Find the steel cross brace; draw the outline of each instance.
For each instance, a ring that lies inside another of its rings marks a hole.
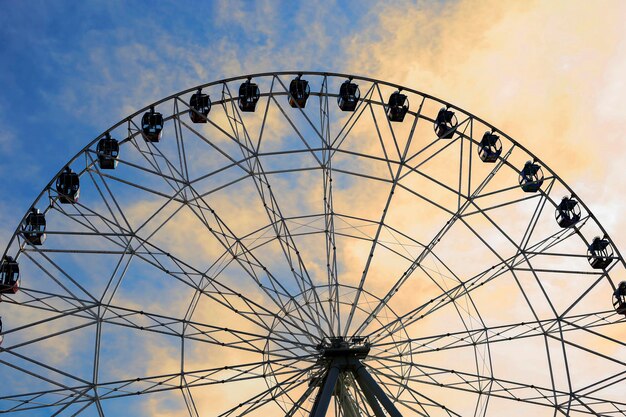
[[[336,386],[339,378],[342,373],[351,372],[357,382],[376,417],[387,417],[383,411],[383,406],[389,416],[394,417],[402,417],[402,415],[380,386],[367,370],[360,360],[353,357],[344,357],[340,356],[332,359],[328,367],[328,370],[323,380],[310,413],[309,417],[325,417],[332,397],[335,392]]]

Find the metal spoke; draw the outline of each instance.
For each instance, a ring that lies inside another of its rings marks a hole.
[[[328,82],[327,77],[324,77],[321,88],[319,106],[321,139],[324,149],[322,152],[323,176],[324,227],[326,255],[326,266],[330,295],[328,300],[331,319],[331,329],[336,329],[335,334],[342,334],[341,325],[341,318],[339,300],[339,283],[337,259],[337,245],[335,229],[335,214],[333,202],[332,165],[331,149],[330,144],[331,139],[330,126],[330,111],[328,99]]]
[[[233,384],[239,381],[262,379],[266,377],[262,371],[263,366],[268,362],[265,361],[238,365],[189,371],[178,373],[163,374],[115,381],[100,382],[98,386],[100,401],[136,395],[156,393],[180,389],[180,378],[184,377],[188,381],[187,388],[214,385]],[[86,385],[82,386],[16,395],[0,396],[0,406],[2,411],[22,411],[64,405],[68,403],[90,401],[94,399],[83,394],[93,388],[91,384]],[[305,357],[292,357],[288,359],[270,361],[278,365],[275,375],[284,375],[289,376],[288,380],[307,372],[294,365]],[[46,403],[42,398],[50,398],[55,400],[51,403]],[[12,408],[6,407],[13,404]]]
[[[576,412],[597,415],[594,406],[598,403],[614,406],[618,410],[622,410],[626,406],[626,402],[613,401],[591,396],[579,395],[573,392],[562,391],[533,384],[528,384],[487,376],[478,375],[453,369],[449,369],[414,363],[410,366],[414,366],[421,374],[412,376],[410,380],[415,383],[438,386],[444,388],[482,394],[482,390],[478,388],[478,383],[482,380],[490,385],[490,396],[537,405],[545,406],[553,408],[563,415],[567,415],[567,404],[572,398],[579,404],[573,407]],[[387,371],[379,370],[375,371],[380,375],[394,379],[393,375]],[[387,368],[393,368],[394,359],[386,359]],[[441,383],[444,377],[448,382],[451,378],[454,382]],[[557,395],[557,402],[553,403],[553,394]]]
[[[288,226],[282,214],[273,190],[259,158],[253,153],[254,145],[239,111],[235,105],[232,100],[230,106],[224,105],[224,111],[228,117],[235,141],[239,146],[244,157],[253,157],[254,161],[248,161],[248,170],[253,173],[252,177],[255,183],[257,191],[262,202],[269,220],[272,224],[276,225],[274,230],[279,242],[285,258],[302,294],[307,294],[310,289],[313,297],[312,301],[305,296],[306,305],[310,316],[315,324],[316,319],[320,319],[329,325],[329,321],[312,281],[293,238],[290,234]],[[323,327],[318,325],[317,329],[321,337],[329,335]],[[231,96],[228,85],[224,84],[224,94]],[[258,136],[262,137],[265,126],[265,118]],[[270,104],[268,99],[266,114]],[[271,82],[273,89],[274,81]]]
[[[402,165],[400,165],[393,176],[392,185],[385,203],[385,205],[378,223],[378,227],[362,274],[357,292],[348,317],[346,321],[345,332],[346,336],[348,334],[356,309],[362,291],[364,286],[371,263],[373,259],[378,240],[384,224],[386,216],[394,194],[395,189],[402,171]],[[423,100],[417,113],[419,114],[414,119],[412,128],[405,145],[401,159],[404,160],[407,155],[419,117],[423,103]],[[372,110],[372,115],[376,124],[377,125],[375,116]],[[358,335],[361,325],[354,334]],[[380,138],[380,133],[377,126],[378,137]]]
[[[468,279],[438,296],[404,314],[397,320],[383,327],[388,330],[401,323],[406,327],[449,304],[454,302],[498,277],[503,275],[527,261],[526,259],[517,259],[517,253],[506,259],[503,259],[498,263],[489,267],[483,271]],[[539,248],[547,250],[556,245],[563,240],[576,233],[566,229],[557,232],[529,247],[530,253]],[[381,334],[382,328],[370,332],[369,335]],[[527,260],[538,255],[527,255]]]
[[[476,189],[472,195],[457,211],[451,218],[433,238],[411,265],[396,282],[391,288],[379,304],[363,322],[360,327],[356,330],[355,334],[361,334],[370,323],[383,306],[388,303],[395,294],[398,293],[403,284],[408,280],[413,272],[420,267],[420,265],[429,254],[433,252],[436,245],[452,227],[455,223],[471,205],[471,201],[478,196],[481,192],[495,176],[505,161],[511,154],[514,148],[512,147],[504,157]]]
[[[349,417],[499,415],[517,406],[524,413],[542,409],[550,415],[626,415],[626,404],[618,393],[626,378],[625,342],[619,330],[626,324],[619,287],[626,274],[626,263],[598,219],[562,179],[524,146],[479,117],[448,102],[407,87],[370,78],[335,73],[286,71],[235,77],[203,84],[159,100],[116,123],[74,155],[41,191],[7,243],[0,278],[16,264],[20,267],[19,287],[0,287],[3,326],[0,336],[0,365],[3,369],[0,414],[105,415],[112,410],[167,401],[175,415],[257,416],[272,413],[289,417]],[[537,361],[536,369],[502,368],[507,353],[515,356],[520,349]],[[61,178],[70,171],[80,179],[80,201],[67,201]],[[524,186],[525,159],[538,166],[536,188]],[[561,199],[577,203],[570,223],[564,222]],[[395,99],[404,95],[411,104],[399,121]],[[101,144],[114,137],[120,147],[114,157]],[[31,213],[45,220],[45,237],[36,230]],[[596,253],[592,242],[606,242],[606,257]],[[155,358],[148,346],[155,346],[172,357]],[[120,361],[126,342],[135,357]],[[162,131],[158,138],[143,132],[147,126]],[[247,80],[256,84],[252,92],[238,87]],[[207,402],[204,394],[223,395],[223,400]]]
[[[375,345],[377,349],[384,349],[385,347],[411,344],[410,350],[412,354],[426,353],[461,348],[472,348],[477,345],[512,341],[535,337],[544,337],[547,333],[559,338],[561,333],[566,334],[573,331],[582,331],[592,333],[603,338],[608,338],[592,330],[598,327],[621,325],[626,320],[610,311],[599,312],[579,315],[522,322],[512,324],[450,332],[404,340],[395,340],[387,341],[383,339]],[[625,342],[609,338],[611,342],[621,345],[626,346]],[[557,325],[558,321],[562,323],[561,328]]]

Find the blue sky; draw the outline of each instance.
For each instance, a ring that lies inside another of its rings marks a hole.
[[[621,146],[618,137],[611,134],[599,143],[592,139],[599,124],[612,131],[620,131],[621,82],[626,38],[619,20],[607,19],[601,8],[583,2],[542,4],[537,2],[479,3],[468,1],[432,2],[385,2],[363,1],[287,2],[268,0],[257,2],[193,2],[182,7],[176,1],[142,2],[3,1],[0,19],[0,159],[0,176],[12,179],[0,182],[0,241],[7,241],[18,219],[45,184],[70,157],[109,126],[152,101],[200,83],[244,73],[298,68],[352,72],[406,84],[457,103],[501,127],[540,155],[561,174],[568,173],[571,158],[588,163],[587,169],[572,170],[568,182],[581,180],[580,191],[590,190],[584,197],[610,203],[605,215],[617,223],[614,191],[621,167],[619,160],[606,162],[603,157]],[[610,183],[600,192],[592,190],[601,181]],[[554,146],[546,147],[542,135],[549,135]],[[538,117],[541,123],[525,123],[527,117]],[[593,184],[583,182],[591,175]]]
[[[108,126],[151,101],[196,84],[242,73],[295,68],[338,70],[349,66],[340,53],[343,43],[339,32],[347,39],[362,28],[364,11],[372,2],[330,2],[314,7],[305,2],[285,2],[277,6],[269,2],[191,2],[183,7],[175,1],[144,2],[138,1],[87,2],[5,1],[0,19],[0,121],[3,127],[0,133],[0,176],[11,179],[0,184],[0,219],[3,242],[20,216],[15,214],[26,210],[39,191],[67,160]],[[325,36],[333,36],[331,43]]]
[[[172,1],[148,2],[50,2],[42,1],[12,2],[1,3],[3,12],[0,16],[0,120],[0,179],[0,244],[4,247],[21,217],[44,186],[68,160],[109,126],[152,101],[197,84],[242,73],[299,68],[318,70],[339,70],[347,66],[336,48],[337,44],[325,37],[338,32],[349,34],[359,29],[362,4],[328,2],[327,8],[317,9],[306,4],[262,2],[255,4],[223,2],[192,2],[181,8],[181,3]],[[91,353],[74,352],[87,364]],[[110,407],[119,407],[124,408],[124,401]],[[131,340],[128,350],[136,349]],[[90,366],[81,366],[87,373]]]

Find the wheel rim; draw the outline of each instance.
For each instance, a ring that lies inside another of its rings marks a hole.
[[[494,415],[507,407],[506,400],[567,415],[626,409],[613,392],[624,371],[623,342],[612,336],[625,319],[612,310],[611,294],[624,275],[624,261],[615,247],[616,258],[606,270],[594,271],[586,261],[587,245],[605,231],[580,199],[583,215],[574,228],[546,227],[562,197],[574,192],[548,167],[501,131],[462,109],[412,89],[362,77],[352,77],[363,94],[353,114],[339,111],[334,100],[347,75],[295,72],[245,76],[197,86],[150,105],[107,130],[121,141],[119,166],[113,171],[99,170],[95,150],[101,135],[67,163],[81,176],[81,201],[68,207],[57,203],[53,177],[32,206],[46,211],[49,237],[41,248],[25,244],[18,228],[5,253],[18,257],[23,273],[21,293],[4,296],[5,338],[1,360],[10,379],[23,377],[26,386],[42,388],[12,392],[2,397],[2,410],[38,409],[42,413],[114,413],[113,398],[154,397],[173,391],[193,416],[206,411],[253,415],[275,409],[287,414],[309,415],[315,395],[306,382],[326,372],[314,347],[326,336],[369,336],[372,352],[364,364],[402,412],[429,415]],[[171,355],[179,361],[178,372],[146,373],[155,363],[130,356],[145,369],[114,365],[125,350],[114,343]],[[160,142],[148,144],[142,139],[138,119],[153,105],[164,114],[166,129]],[[524,194],[516,180],[526,160],[537,161],[546,173],[539,193]],[[251,77],[262,89],[255,114],[242,114],[236,106],[238,85]],[[260,382],[265,389],[247,397],[234,395],[231,407],[217,408],[209,400],[219,385],[252,390],[246,381]],[[189,119],[189,97],[201,87],[213,100],[208,124],[193,124]],[[390,123],[385,116],[385,100],[400,88],[413,106],[401,124]],[[287,105],[289,81],[300,74],[311,83],[311,94],[304,110]],[[480,161],[477,148],[486,130],[500,134],[504,149],[492,165]],[[455,111],[459,121],[452,139],[437,139],[432,127],[441,106]],[[357,407],[372,411],[348,373],[339,378]],[[534,372],[501,361],[509,355],[536,359],[542,371]],[[58,360],[41,352],[64,342],[77,361]],[[580,362],[587,354],[597,369],[586,378]],[[334,413],[349,413],[335,395]],[[85,349],[67,341],[74,338],[88,342]],[[210,359],[199,360],[202,342]],[[91,365],[77,365],[91,353]],[[239,353],[239,363],[224,351]]]

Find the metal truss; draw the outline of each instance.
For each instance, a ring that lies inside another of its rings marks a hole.
[[[594,236],[610,237],[580,198],[582,213],[576,224],[561,229],[553,220],[561,197],[576,194],[561,178],[522,145],[481,118],[449,103],[407,87],[365,77],[319,72],[279,72],[247,75],[202,84],[155,102],[106,129],[65,164],[80,176],[81,198],[74,204],[62,204],[53,177],[31,205],[46,215],[46,242],[35,246],[22,231],[28,210],[3,253],[18,260],[22,277],[18,293],[1,295],[0,311],[4,323],[0,355],[0,413],[20,415],[119,415],[123,409],[140,416],[172,403],[172,415],[263,416],[269,415],[367,417],[500,415],[514,408],[526,415],[626,415],[623,388],[626,383],[626,319],[611,308],[610,296],[625,275],[626,264],[615,246],[608,267],[594,270],[586,260]],[[144,141],[140,118],[151,106],[163,113],[165,126],[160,142]],[[546,175],[537,192],[524,194],[517,179],[526,160],[540,164]],[[116,169],[102,169],[96,144],[106,134],[119,139],[120,153]],[[335,103],[341,82],[357,83],[362,94],[353,112],[341,112]],[[253,115],[238,106],[238,87],[250,78],[262,89]],[[388,95],[397,90],[408,96],[411,106],[401,124],[387,118]],[[455,112],[458,122],[451,137],[438,136],[432,127],[440,108]],[[484,162],[477,152],[485,132],[499,135],[503,146],[494,161]],[[289,83],[296,75],[308,81],[312,91],[305,106],[292,104]],[[190,121],[190,96],[200,88],[211,97],[211,111]]]

